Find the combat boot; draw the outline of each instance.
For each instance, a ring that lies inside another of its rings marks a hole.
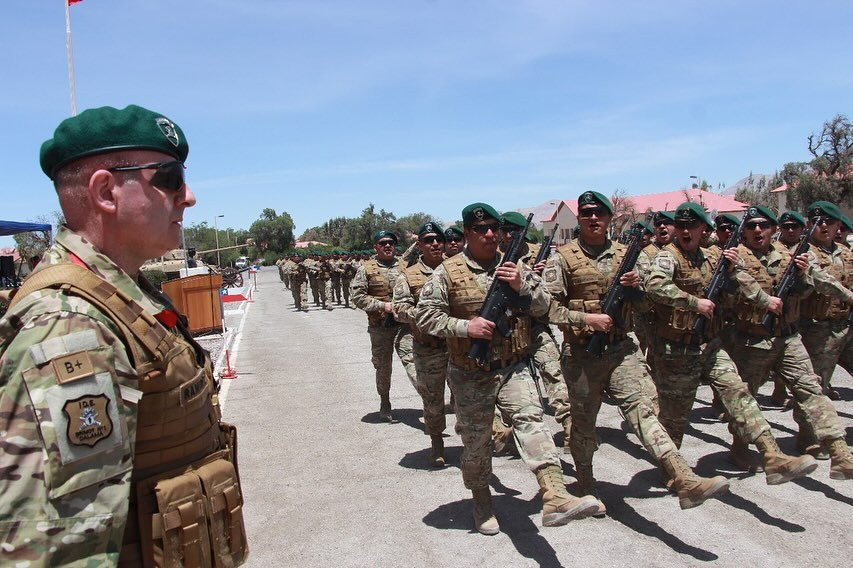
[[[572,424],[571,416],[567,416],[563,421],[564,439],[563,444],[564,450],[564,454],[570,454],[571,452],[570,446],[571,432],[571,422]]]
[[[387,422],[393,422],[393,417],[391,411],[391,405],[389,395],[382,395],[381,398],[380,408],[379,412],[381,420]]]
[[[837,480],[849,480],[853,479],[853,456],[848,446],[843,438],[833,439],[825,442],[831,456],[831,461],[830,478]]]
[[[818,441],[811,430],[811,427],[806,426],[801,428],[797,435],[796,442],[796,449],[801,454],[808,454],[818,460],[827,460],[831,458],[826,448]]]
[[[439,435],[431,435],[431,450],[430,465],[434,467],[445,467],[444,448],[443,437],[440,433]]]
[[[555,465],[549,465],[536,473],[537,480],[543,492],[542,526],[563,526],[572,520],[584,518],[593,514],[598,510],[598,501],[595,497],[587,495],[579,498],[570,495],[566,489],[561,469]]]
[[[499,533],[500,529],[496,518],[493,511],[490,489],[488,487],[472,490],[473,500],[473,512],[475,529],[482,534],[487,535],[495,535]]]
[[[756,460],[746,444],[741,440],[739,436],[735,435],[731,447],[729,455],[729,462],[741,470],[753,473],[764,471],[762,464]]]
[[[607,512],[605,504],[601,500],[596,489],[592,466],[576,465],[577,491],[581,496],[590,496],[596,499],[597,506],[597,510],[592,512],[592,516],[600,518],[605,516]]]
[[[678,452],[673,451],[665,456],[662,462],[672,481],[672,491],[678,495],[681,509],[687,509],[699,506],[707,500],[718,497],[728,492],[729,486],[728,480],[720,475],[712,478],[707,478],[697,475]]]
[[[769,431],[763,433],[756,439],[755,443],[762,455],[767,485],[778,485],[807,476],[817,468],[817,461],[810,455],[796,457],[783,454],[775,439]]]

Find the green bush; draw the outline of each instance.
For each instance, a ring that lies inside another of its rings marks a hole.
[[[162,289],[161,288],[162,283],[166,281],[167,277],[166,273],[160,270],[151,269],[153,270],[146,270],[142,271],[143,276],[154,286],[158,289]]]

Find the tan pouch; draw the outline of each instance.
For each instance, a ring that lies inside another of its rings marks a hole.
[[[200,467],[196,472],[201,481],[203,490],[207,500],[211,546],[214,567],[229,568],[239,565],[245,561],[248,551],[242,508],[243,500],[235,468],[228,460],[221,459]]]

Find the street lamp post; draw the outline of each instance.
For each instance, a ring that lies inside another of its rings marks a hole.
[[[214,218],[215,234],[215,240],[217,251],[216,250],[217,258],[217,267],[221,267],[220,253],[219,248],[218,233],[217,218],[223,218],[225,214],[220,214],[222,215],[218,215]]]
[[[700,180],[699,176],[694,175],[690,175],[689,177],[696,180],[696,187],[697,189],[701,189],[700,184]]]

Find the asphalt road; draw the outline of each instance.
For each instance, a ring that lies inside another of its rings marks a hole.
[[[720,472],[733,480],[730,495],[685,512],[661,485],[658,470],[632,435],[623,434],[615,406],[604,405],[598,420],[601,445],[595,464],[600,493],[608,509],[607,518],[578,520],[563,527],[541,527],[541,501],[536,480],[520,459],[494,458],[493,496],[502,533],[492,538],[472,532],[470,493],[464,487],[458,465],[462,444],[452,429],[456,419],[449,413],[446,443],[449,466],[441,470],[428,469],[429,440],[422,430],[420,400],[395,358],[391,398],[398,424],[380,423],[364,313],[349,309],[294,311],[291,296],[272,267],[260,270],[254,304],[249,304],[236,355],[237,378],[228,385],[223,415],[239,427],[240,470],[245,494],[245,516],[251,549],[249,567],[404,566],[671,566],[675,565],[764,566],[848,566],[853,548],[853,483],[828,479],[829,462],[823,461],[811,478],[779,486],[767,486],[763,476],[733,472],[726,459],[730,437],[724,424],[709,419],[710,389],[701,386],[683,452],[704,476]],[[771,410],[765,412],[783,449],[792,452],[796,428],[790,412]],[[849,441],[853,439],[853,382],[847,373],[837,373],[835,383],[847,401],[837,405]],[[571,489],[574,481],[572,459],[566,454],[562,465]],[[545,418],[562,444],[557,424],[550,416]]]

